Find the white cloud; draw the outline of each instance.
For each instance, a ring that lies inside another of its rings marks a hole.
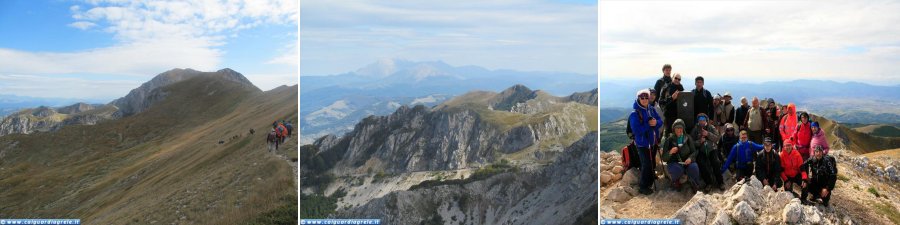
[[[340,1],[303,1],[300,38],[301,44],[301,75],[322,75],[343,73],[368,64],[382,58],[403,58],[417,60],[442,60],[453,65],[479,65],[494,69],[541,70],[578,72],[592,74],[597,72],[597,5],[583,4],[570,4],[531,0],[519,1]]]
[[[296,24],[299,12],[296,1],[281,0],[209,1],[134,1],[92,0],[80,5],[74,5],[69,8],[75,21],[68,25],[83,30],[95,28],[111,33],[118,42],[111,46],[73,52],[34,52],[11,49],[0,49],[0,72],[22,74],[91,73],[149,76],[177,67],[188,67],[203,70],[212,70],[218,68],[224,54],[221,48],[227,41],[227,36],[236,32],[269,23],[284,24]]]
[[[110,96],[124,96],[130,90],[140,85],[142,81],[114,80],[109,80],[99,81],[73,77],[24,75],[18,74],[0,74],[0,94],[49,98],[57,98],[62,97],[76,99],[110,99]],[[91,90],[89,93],[82,90]]]
[[[79,22],[74,22],[69,24],[70,27],[73,27],[82,30],[86,30],[92,27],[96,26],[96,24],[91,22],[83,21],[77,21]]]
[[[661,2],[615,2],[605,1],[600,4],[601,79],[634,76],[659,76],[661,64],[672,63],[676,71],[690,76],[699,75],[721,79],[758,81],[799,79],[804,78],[866,81],[872,83],[897,82],[896,63],[900,57],[899,27],[895,25],[900,21],[900,1],[791,1],[783,2],[761,1],[695,2],[683,1]]]

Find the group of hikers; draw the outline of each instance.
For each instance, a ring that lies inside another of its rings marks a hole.
[[[817,122],[810,120],[810,115],[805,112],[797,113],[795,104],[779,105],[771,98],[761,100],[753,96],[751,106],[743,96],[739,107],[731,104],[732,98],[730,92],[713,97],[705,87],[702,75],[695,78],[695,89],[690,91],[691,95],[683,95],[684,88],[679,73],[671,75],[672,67],[667,64],[662,67],[663,77],[658,80],[652,89],[642,89],[637,92],[632,112],[628,118],[626,132],[632,141],[623,151],[625,167],[640,169],[639,192],[646,195],[653,194],[652,185],[657,178],[656,171],[658,165],[661,175],[670,177],[673,189],[680,190],[685,179],[693,192],[703,188],[707,192],[714,187],[725,190],[723,175],[730,169],[738,182],[754,176],[765,185],[777,190],[787,191],[795,195],[794,188],[801,188],[801,199],[808,204],[807,195],[812,196],[812,200],[820,199],[827,208],[836,181],[837,171],[835,159],[828,155],[829,147],[823,131]],[[679,107],[688,107],[684,100],[679,101],[679,95],[693,97],[693,115],[680,115]],[[690,118],[696,122],[687,125],[683,118]]]
[[[272,123],[272,128],[268,134],[267,139],[268,151],[278,150],[278,147],[291,137],[292,133],[293,127],[289,120],[287,121],[283,120],[277,121],[277,120]]]

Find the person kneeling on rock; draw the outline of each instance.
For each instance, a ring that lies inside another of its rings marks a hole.
[[[824,205],[828,208],[831,195],[831,191],[834,189],[838,173],[835,160],[832,156],[825,155],[822,146],[817,146],[813,152],[813,156],[801,165],[801,170],[805,179],[802,184],[803,190],[800,199],[807,202],[807,194],[811,195],[813,200],[821,198]]]
[[[763,146],[748,140],[749,138],[746,130],[742,130],[740,133],[740,141],[732,147],[725,163],[722,167],[720,173],[724,174],[728,167],[735,161],[735,168],[737,171],[736,180],[747,179],[754,174],[754,167],[753,162],[758,151],[763,150]]]
[[[766,186],[770,186],[774,191],[781,187],[781,162],[779,154],[773,150],[773,139],[770,137],[764,137],[764,151],[757,153],[755,161],[756,167],[756,172],[755,176]]]
[[[689,135],[684,135],[685,124],[683,120],[677,119],[673,124],[673,128],[674,132],[665,139],[662,151],[661,158],[667,164],[666,168],[673,182],[673,186],[676,190],[680,190],[682,176],[686,173],[692,188],[695,192],[699,184],[700,177],[699,172],[699,167],[696,162],[697,152],[693,141]]]

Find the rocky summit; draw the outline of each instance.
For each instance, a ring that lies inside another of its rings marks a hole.
[[[554,97],[540,90],[532,90],[522,85],[516,85],[500,92],[474,91],[450,99],[434,107],[416,106],[402,106],[388,116],[370,116],[357,123],[352,131],[342,136],[327,135],[319,138],[312,144],[301,147],[301,196],[311,199],[328,199],[336,205],[331,212],[328,204],[301,205],[301,216],[308,218],[338,217],[343,218],[381,218],[385,224],[575,224],[596,219],[597,167],[597,107],[568,97]]]

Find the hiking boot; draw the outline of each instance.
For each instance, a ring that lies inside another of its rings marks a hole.
[[[681,183],[676,181],[677,182],[673,182],[672,187],[675,191],[681,191],[682,185]]]

